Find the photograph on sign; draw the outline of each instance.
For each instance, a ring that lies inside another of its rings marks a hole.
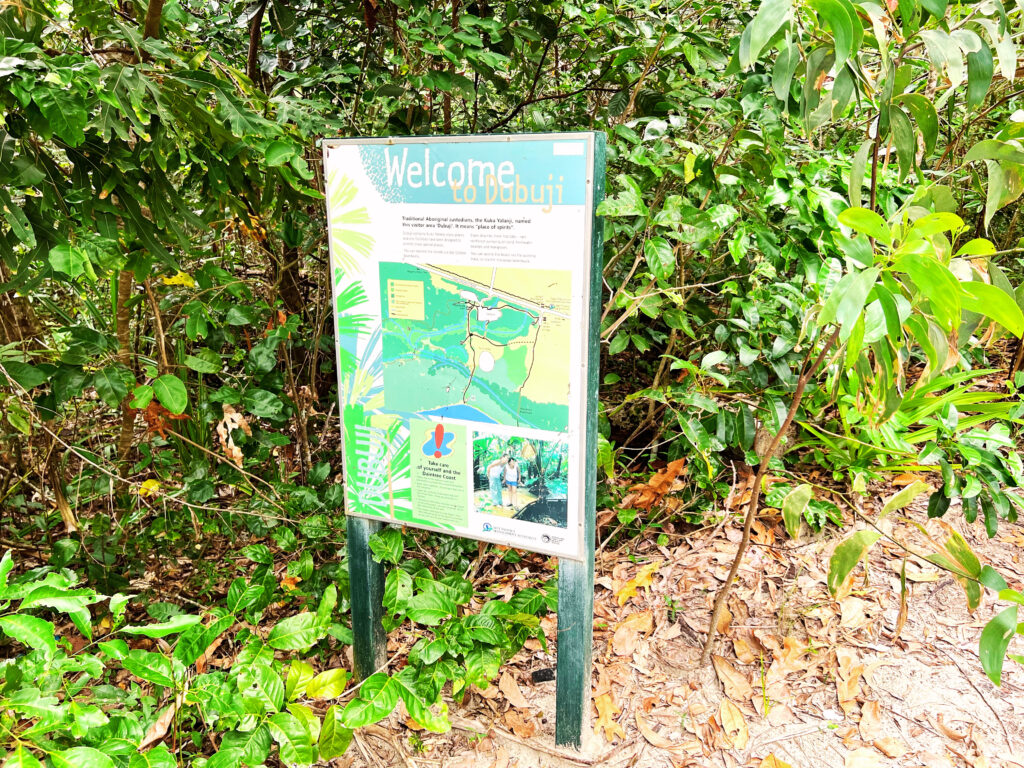
[[[332,140],[323,143],[336,329],[347,513],[573,558],[582,553],[588,325],[593,211],[593,137],[589,133],[542,136]]]

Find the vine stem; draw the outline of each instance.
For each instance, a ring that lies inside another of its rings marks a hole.
[[[790,407],[785,418],[765,451],[761,457],[744,523],[743,534],[727,577],[716,596],[712,612],[707,638],[701,655],[700,666],[704,667],[708,663],[719,623],[727,602],[731,588],[750,542],[752,526],[758,512],[762,486],[772,458],[780,445],[781,441],[793,422],[807,385],[814,376],[838,340],[840,330],[837,328],[826,342],[810,366],[806,365],[798,380]]]

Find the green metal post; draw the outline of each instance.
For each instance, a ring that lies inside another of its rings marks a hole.
[[[355,517],[347,517],[347,544],[355,674],[361,681],[383,667],[386,659],[386,639],[382,623],[384,580],[384,567],[373,559],[368,543],[371,536],[383,527],[382,523]]]
[[[581,748],[583,730],[589,719],[592,666],[596,489],[598,393],[600,360],[600,318],[602,303],[603,233],[602,220],[595,216],[592,229],[591,252],[589,339],[585,404],[587,411],[584,462],[584,544],[582,561],[559,559],[556,715],[556,744]],[[604,195],[605,169],[605,135],[597,132],[594,137],[594,152],[593,205],[595,210]]]

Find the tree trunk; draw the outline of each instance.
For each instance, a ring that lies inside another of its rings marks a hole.
[[[39,346],[38,338],[39,332],[32,306],[25,297],[19,295],[13,290],[0,292],[0,345],[18,344],[25,349]],[[2,262],[0,262],[0,283],[9,282],[10,276]]]
[[[259,65],[259,56],[261,40],[261,28],[268,0],[263,0],[251,21],[249,31],[249,41],[246,70],[249,79],[261,90],[265,90],[261,69]]]
[[[121,270],[118,276],[116,315],[116,330],[118,341],[118,362],[127,368],[131,368],[130,310],[126,305],[132,295],[134,273],[128,268]],[[117,454],[121,464],[121,476],[127,475],[128,459],[133,442],[136,411],[128,406],[132,396],[128,395],[121,403],[122,420],[117,447]]]

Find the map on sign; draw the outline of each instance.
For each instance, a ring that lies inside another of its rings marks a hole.
[[[562,432],[567,431],[569,415],[569,366],[571,275],[569,271],[506,268],[429,265],[379,262],[381,296],[385,408],[395,412]]]

